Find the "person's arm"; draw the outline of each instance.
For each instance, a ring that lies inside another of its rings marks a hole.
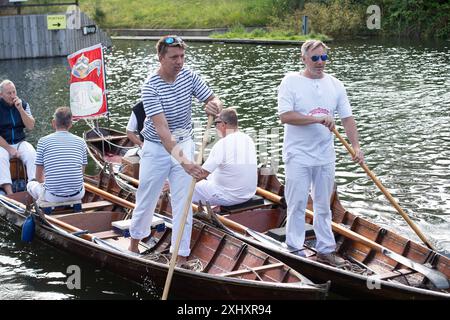
[[[45,180],[44,167],[41,165],[36,165],[36,179],[39,183],[43,183]]]
[[[131,142],[132,141],[135,145],[139,145],[137,146],[142,147],[143,143],[140,139],[140,138],[135,132],[127,130],[127,136]]]
[[[223,104],[221,100],[217,97],[213,95],[210,95],[205,102],[205,112],[209,115],[215,116],[215,117],[221,112],[223,108]]]
[[[196,179],[200,178],[202,174],[202,167],[194,163],[185,157],[182,150],[173,137],[171,133],[166,119],[163,113],[159,113],[151,117],[157,133],[164,147],[180,164],[187,173]]]
[[[137,133],[138,129],[138,125],[137,118],[134,112],[132,112],[129,119],[126,129],[127,136],[131,142],[132,141],[135,145],[137,145],[142,148],[143,143],[140,138],[139,134]]]
[[[20,154],[17,149],[14,148],[10,146],[4,138],[0,136],[0,147],[4,148],[10,155],[11,158],[17,157],[17,159],[20,155]]]
[[[21,118],[26,128],[26,129],[31,130],[34,128],[35,122],[34,118],[29,114],[26,112],[23,106],[22,101],[20,98],[16,97],[14,100],[14,104],[21,116]]]
[[[342,123],[345,130],[347,136],[355,152],[355,156],[351,158],[354,160],[353,161],[360,163],[364,163],[364,155],[360,148],[357,128],[356,123],[353,116],[351,116],[342,119]]]
[[[314,124],[318,123],[324,125],[332,131],[335,125],[334,120],[331,116],[317,117],[305,115],[295,111],[289,111],[281,114],[280,117],[282,124],[301,125],[305,125]]]

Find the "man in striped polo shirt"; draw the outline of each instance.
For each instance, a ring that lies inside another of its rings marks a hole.
[[[202,167],[196,164],[193,159],[194,155],[193,130],[191,118],[192,106],[192,98],[195,97],[205,104],[205,113],[215,116],[222,110],[222,103],[219,98],[215,97],[212,91],[196,73],[184,67],[186,45],[180,37],[171,35],[162,37],[156,44],[156,48],[160,64],[159,68],[147,78],[142,88],[142,99],[146,116],[144,127],[141,133],[144,137],[143,153],[140,161],[139,186],[136,196],[136,207],[133,213],[130,231],[131,238],[129,250],[133,252],[139,252],[138,244],[140,240],[149,236],[153,213],[166,178],[169,180],[172,200],[173,221],[172,244],[170,249],[171,253],[175,245],[177,234],[180,228],[183,211],[192,177],[198,179],[202,177],[203,173]],[[182,264],[190,253],[190,239],[192,227],[192,213],[190,209],[180,246],[178,263]]]
[[[61,107],[55,110],[52,126],[55,130],[55,132],[39,139],[36,150],[36,181],[30,181],[27,185],[27,191],[31,194],[34,199],[38,199],[50,202],[63,202],[82,199],[85,192],[83,185],[83,176],[85,168],[87,164],[87,147],[85,141],[81,138],[70,133],[69,130],[72,126],[72,113],[68,107]]]

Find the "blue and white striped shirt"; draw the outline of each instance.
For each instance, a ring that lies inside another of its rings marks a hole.
[[[82,169],[83,165],[87,165],[87,147],[85,141],[81,138],[74,135],[67,131],[57,131],[39,139],[36,149],[36,165],[43,165],[45,176],[44,188],[55,196],[69,196],[81,190],[83,186],[83,173]]]
[[[190,70],[183,68],[179,73],[174,83],[167,83],[156,73],[149,76],[145,82],[142,89],[142,100],[144,105],[144,109],[147,117],[145,121],[144,128],[141,133],[146,140],[161,143],[160,138],[151,119],[152,116],[163,113],[168,123],[169,129],[172,134],[178,142],[193,136],[193,131],[191,119],[192,96],[196,97],[199,101],[204,102],[214,93],[211,90],[198,75]]]

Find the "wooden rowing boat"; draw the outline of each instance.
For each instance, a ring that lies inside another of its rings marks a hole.
[[[317,282],[331,281],[331,291],[344,296],[356,298],[405,299],[449,299],[448,279],[450,275],[450,262],[449,258],[392,231],[388,230],[346,210],[340,202],[336,191],[333,196],[332,203],[333,222],[338,254],[350,262],[346,268],[339,268],[317,262],[314,248],[315,238],[313,230],[308,231],[305,246],[300,252],[292,251],[283,244],[283,236],[286,212],[283,196],[284,188],[273,173],[269,174],[260,174],[258,184],[260,193],[266,196],[265,203],[251,207],[231,208],[213,208],[211,223],[219,224],[229,233],[271,254]],[[447,288],[437,288],[426,275],[429,271],[443,277]],[[167,198],[160,201],[159,208],[160,212],[170,216],[171,208]],[[307,224],[312,224],[312,216],[307,215]],[[136,180],[131,178],[126,181],[136,184]],[[310,198],[308,209],[312,210],[312,202]],[[361,238],[370,240],[372,242],[361,242]],[[131,191],[132,185],[126,184],[127,189]],[[377,245],[385,250],[375,250]],[[89,149],[95,147],[88,142]],[[98,163],[106,163],[100,159]],[[124,187],[122,179],[120,187]],[[344,232],[349,229],[351,233]]]
[[[160,220],[158,228],[152,231],[152,235],[140,243],[141,255],[127,251],[129,240],[124,233],[111,225],[127,222],[128,210],[125,205],[127,196],[123,191],[118,193],[123,203],[119,205],[108,200],[101,194],[106,192],[86,183],[86,193],[82,205],[82,213],[72,213],[66,209],[55,209],[52,215],[45,215],[40,210],[30,209],[30,196],[25,192],[19,192],[9,196],[0,196],[0,217],[21,229],[28,215],[33,215],[36,227],[36,236],[44,240],[54,246],[88,259],[118,274],[144,285],[150,284],[158,295],[163,287],[169,267],[168,253],[172,229],[171,219],[157,214],[154,216]],[[316,285],[296,271],[272,256],[232,236],[217,228],[196,220],[193,226],[191,246],[192,251],[188,259],[197,270],[190,270],[177,267],[174,272],[171,290],[171,298],[186,299],[324,299],[327,293],[329,284]]]

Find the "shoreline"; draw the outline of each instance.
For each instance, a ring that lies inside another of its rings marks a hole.
[[[236,38],[231,39],[227,38],[213,38],[209,36],[213,33],[224,33],[229,30],[226,28],[220,28],[216,29],[104,29],[109,35],[111,39],[118,40],[129,40],[152,41],[156,41],[165,35],[175,34],[181,37],[187,41],[198,42],[220,43],[255,44],[278,45],[300,45],[305,42],[301,40],[287,40],[265,39],[258,39]]]

